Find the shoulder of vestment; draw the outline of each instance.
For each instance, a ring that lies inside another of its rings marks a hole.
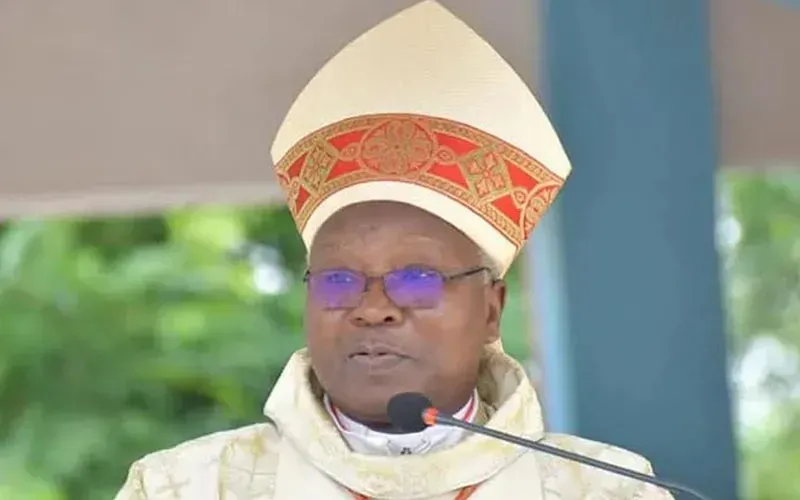
[[[546,498],[558,499],[565,498],[623,498],[647,500],[669,500],[673,498],[670,493],[662,489],[637,480],[624,477],[598,468],[539,452],[531,452],[536,454],[536,460],[541,470],[545,491],[551,495]],[[540,443],[649,475],[653,475],[653,470],[649,461],[641,455],[620,447],[571,435],[561,434],[548,434]]]
[[[273,489],[280,437],[277,428],[271,423],[263,423],[211,434],[187,441],[172,447],[151,453],[134,462],[130,468],[124,484],[114,500],[202,499],[213,492],[217,494],[224,493],[235,498],[249,498],[258,494],[260,498],[271,498]]]

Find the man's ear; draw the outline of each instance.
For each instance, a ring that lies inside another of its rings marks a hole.
[[[504,281],[499,279],[493,281],[490,285],[485,288],[486,292],[487,335],[486,342],[488,344],[494,342],[500,338],[500,327],[502,315],[505,306],[506,296],[506,286]]]

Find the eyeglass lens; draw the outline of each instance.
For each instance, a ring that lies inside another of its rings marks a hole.
[[[404,308],[432,308],[438,304],[442,295],[445,278],[439,271],[420,268],[404,268],[387,273],[382,277],[384,292],[395,305]],[[310,274],[308,280],[310,297],[327,309],[353,308],[358,306],[367,287],[369,278],[357,271],[343,270],[326,270]]]

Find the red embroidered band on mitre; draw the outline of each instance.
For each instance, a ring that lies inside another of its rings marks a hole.
[[[390,181],[416,184],[457,201],[482,217],[519,249],[562,187],[564,180],[529,155],[500,139],[470,126],[445,119],[411,114],[377,114],[346,119],[323,128],[307,136],[292,147],[276,165],[277,176],[286,194],[288,205],[301,233],[314,210],[330,195],[349,187],[373,181]]]

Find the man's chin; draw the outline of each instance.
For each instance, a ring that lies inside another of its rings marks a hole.
[[[399,385],[395,387],[382,386],[370,388],[359,386],[358,394],[352,394],[345,398],[339,403],[334,402],[340,410],[350,417],[363,423],[373,423],[388,424],[387,407],[391,398],[397,394],[405,392],[419,392],[419,390],[405,386]]]

